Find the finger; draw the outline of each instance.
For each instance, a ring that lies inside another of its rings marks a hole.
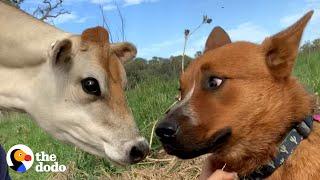
[[[234,180],[238,179],[238,177],[236,173],[229,173],[221,170],[217,170],[207,179],[210,180]]]

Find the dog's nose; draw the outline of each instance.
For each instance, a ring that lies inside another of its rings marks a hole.
[[[129,153],[130,159],[132,164],[139,162],[142,160],[148,155],[149,151],[149,147],[147,142],[145,141],[141,141],[139,142],[132,147]]]
[[[157,126],[155,131],[157,136],[164,139],[170,139],[175,138],[177,131],[177,124],[173,122],[169,121],[166,121],[159,123]]]

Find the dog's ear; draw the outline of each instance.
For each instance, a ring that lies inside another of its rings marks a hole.
[[[262,44],[263,52],[265,57],[266,63],[272,75],[277,79],[285,79],[290,76],[294,65],[294,63],[298,53],[300,41],[304,30],[314,11],[310,11],[294,24],[288,28],[272,36],[265,39]]]
[[[231,43],[230,37],[228,35],[224,30],[224,29],[218,26],[217,25],[211,32],[207,40],[205,45],[205,49],[204,52],[208,52],[206,51],[211,50],[222,46],[227,44]]]

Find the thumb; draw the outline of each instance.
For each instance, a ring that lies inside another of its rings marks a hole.
[[[209,180],[237,180],[239,179],[237,175],[237,173],[231,173],[220,170],[216,170],[208,179]]]

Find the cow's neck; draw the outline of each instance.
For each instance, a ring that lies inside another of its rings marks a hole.
[[[48,79],[49,63],[47,54],[51,44],[69,36],[69,34],[64,32],[38,20],[15,8],[0,2],[0,24],[3,24],[0,29],[0,108],[18,110],[23,111],[27,111],[28,103],[34,102],[32,94],[41,92],[37,91],[40,86],[44,87],[50,85],[50,82],[41,82]]]
[[[0,2],[0,24],[3,24],[0,29],[0,64],[4,66],[19,67],[32,66],[36,64],[42,63],[47,59],[45,59],[49,46],[57,40],[60,40],[70,35],[50,25],[38,20],[27,14],[15,8]]]
[[[35,79],[37,79],[40,73],[41,66],[32,66],[34,67],[22,68],[12,68],[0,67],[0,108],[3,109],[26,111],[26,107],[28,106],[28,102],[30,102],[31,94],[34,90],[35,86]]]

